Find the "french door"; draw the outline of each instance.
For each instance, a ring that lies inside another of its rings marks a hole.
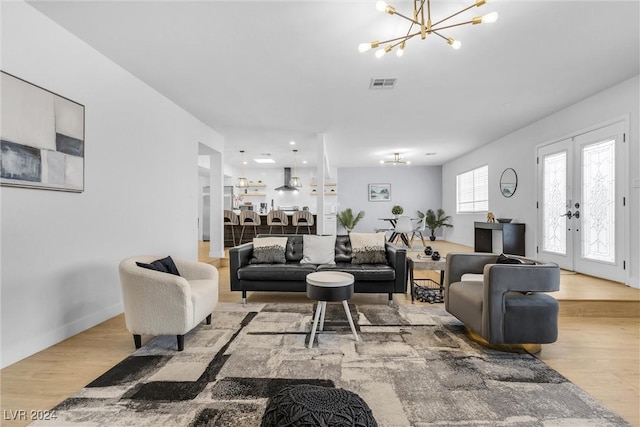
[[[620,122],[568,139],[538,148],[538,237],[538,259],[557,263],[561,268],[625,283],[627,277],[625,256],[626,252],[625,229],[626,202],[624,195],[627,148],[624,135],[625,121]]]

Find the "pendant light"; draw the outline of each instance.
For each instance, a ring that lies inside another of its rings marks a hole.
[[[236,186],[239,188],[247,188],[248,186],[248,181],[246,177],[244,177],[245,173],[244,174],[245,170],[244,165],[245,165],[244,154],[244,150],[240,150],[241,156],[241,160],[242,164],[241,168],[242,172],[242,176],[238,178]]]
[[[297,175],[297,154],[298,150],[294,149],[293,151],[294,155],[294,166],[293,175],[290,180],[289,185],[293,187],[299,188],[302,187],[302,183],[300,179]]]

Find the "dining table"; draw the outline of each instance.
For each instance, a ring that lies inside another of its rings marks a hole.
[[[410,239],[407,233],[397,233],[394,231],[396,227],[398,218],[396,217],[387,217],[383,218],[378,218],[378,220],[390,222],[391,228],[389,229],[381,229],[378,231],[387,230],[392,232],[392,233],[388,241],[393,242],[399,234],[403,242],[407,247],[410,247]],[[419,220],[416,218],[411,218],[411,220]]]

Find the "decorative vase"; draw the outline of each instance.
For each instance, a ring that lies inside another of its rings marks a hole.
[[[424,250],[425,255],[430,256],[432,255],[433,251],[432,247],[430,246],[426,246]]]
[[[436,239],[437,238],[433,235],[432,235],[428,238],[432,241],[435,241]]]
[[[434,251],[431,257],[432,259],[432,260],[436,261],[440,260],[441,257],[438,251]]]

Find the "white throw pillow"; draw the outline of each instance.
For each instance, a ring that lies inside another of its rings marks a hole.
[[[335,248],[336,236],[303,235],[303,257],[300,263],[303,264],[328,264],[335,265]]]
[[[482,282],[484,279],[484,275],[482,274],[466,273],[461,276],[461,281],[478,281]]]

